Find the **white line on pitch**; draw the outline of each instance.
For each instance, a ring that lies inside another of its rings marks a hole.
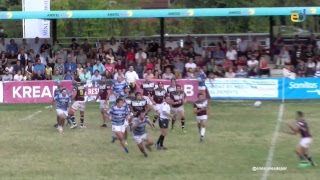
[[[24,121],[22,120],[27,120],[42,112],[43,111],[36,111],[36,112],[20,120]]]
[[[270,147],[269,152],[266,163],[265,167],[271,167],[272,165],[273,158],[275,149],[276,142],[279,135],[279,131],[283,117],[284,109],[284,103],[280,104],[279,109],[278,117],[276,126],[274,132]],[[266,168],[262,177],[261,180],[267,180],[269,174],[269,170],[270,169]]]

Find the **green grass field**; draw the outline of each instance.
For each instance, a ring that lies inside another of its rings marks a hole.
[[[114,144],[111,143],[112,132],[110,128],[100,128],[101,122],[101,117],[97,104],[87,104],[86,121],[87,129],[77,129],[73,130],[67,129],[61,134],[53,127],[55,120],[55,111],[50,112],[43,104],[39,105],[30,104],[22,105],[0,105],[1,128],[0,133],[0,180],[7,180],[101,180],[110,179],[115,180],[144,179],[163,180],[161,179],[174,180],[259,180],[263,177],[264,171],[252,172],[252,167],[265,167],[278,118],[280,102],[263,102],[262,108],[254,108],[251,102],[245,103],[236,103],[212,102],[211,104],[205,142],[200,143],[191,103],[186,106],[187,128],[187,134],[180,133],[180,123],[176,125],[176,131],[169,134],[165,141],[165,145],[170,149],[166,151],[154,151],[150,153],[148,158],[144,158],[133,141],[132,134],[129,134],[129,154],[125,154],[118,142]],[[283,180],[287,179],[300,180],[319,180],[319,169],[311,167],[306,169],[299,169],[297,156],[292,152],[299,138],[282,133],[281,131],[286,128],[282,122],[276,142],[272,162],[272,167],[287,167],[287,171],[269,171],[268,180]],[[316,161],[320,162],[320,140],[318,134],[320,130],[319,102],[302,102],[300,103],[286,103],[284,106],[283,121],[292,120],[297,110],[304,111],[309,121],[314,139],[311,149],[311,153]],[[155,132],[149,129],[148,134],[156,141],[159,135],[159,131]],[[76,119],[79,123],[79,113]]]

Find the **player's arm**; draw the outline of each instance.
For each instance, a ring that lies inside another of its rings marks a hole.
[[[155,126],[152,124],[150,120],[147,120],[148,125],[154,130],[156,130]]]
[[[54,106],[56,101],[58,98],[58,96],[55,96],[52,101],[51,105],[50,110],[51,111],[53,107]]]
[[[145,113],[147,113],[151,111],[152,107],[152,106],[148,104],[146,105],[146,109]]]
[[[299,126],[295,126],[291,123],[290,122],[286,122],[287,126],[292,130],[290,131],[283,131],[286,133],[292,135],[296,135],[299,131]]]
[[[72,101],[70,96],[68,104],[68,109],[71,109]]]
[[[96,97],[95,100],[97,100],[100,96],[100,89],[99,92],[98,92]]]
[[[194,105],[193,110],[195,114],[200,112],[197,107],[195,103]]]
[[[75,89],[73,89],[72,94],[72,99],[74,100],[77,94],[77,90]]]
[[[131,127],[133,131],[135,129],[136,129],[141,122],[139,122],[136,118],[134,121],[133,119],[133,123]]]
[[[164,110],[163,108],[163,114],[171,118],[175,115],[171,114],[170,113],[170,109],[169,108],[165,108]]]
[[[154,105],[157,103],[154,101],[155,91],[154,89],[150,95],[149,93],[149,98]]]

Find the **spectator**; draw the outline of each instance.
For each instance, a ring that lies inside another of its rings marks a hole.
[[[170,68],[166,68],[165,71],[166,72],[162,74],[162,79],[170,80],[174,78],[174,74],[172,72]]]
[[[8,63],[13,65],[16,64],[17,60],[17,54],[16,56],[15,51],[10,51],[10,53],[7,57],[8,61]]]
[[[80,63],[82,66],[86,64],[87,62],[87,56],[82,48],[81,50],[80,48],[79,55],[75,58],[77,59],[77,63]]]
[[[64,74],[63,80],[69,80],[73,81],[74,80],[74,76],[72,72],[71,72],[69,69],[65,75]]]
[[[175,57],[174,60],[174,64],[173,62],[174,68],[176,68],[182,75],[184,72],[185,64],[181,61],[179,57]]]
[[[192,68],[189,68],[189,70],[188,68],[184,77],[184,79],[196,79],[193,71]]]
[[[124,74],[126,70],[126,67],[122,64],[121,60],[118,59],[117,63],[114,68],[115,70],[115,71],[119,72],[119,70],[123,72]]]
[[[133,48],[136,52],[138,49],[138,45],[134,39],[132,39],[128,44],[128,48]]]
[[[6,54],[3,50],[1,53],[0,61],[1,61],[3,66],[6,66],[8,62],[8,60],[6,56]]]
[[[236,66],[237,55],[237,51],[233,49],[233,46],[230,46],[226,54],[226,58],[232,62],[234,66],[235,64]]]
[[[206,68],[206,74],[208,75],[209,72],[213,72],[215,64],[214,59],[211,59],[210,62],[207,63]]]
[[[36,63],[34,66],[34,74],[36,74],[38,73],[39,70],[42,75],[44,74],[45,66],[46,65],[42,64],[40,59],[38,59],[37,58]]]
[[[79,64],[81,63],[77,64],[77,70],[76,68],[77,75],[79,75],[83,72],[83,68],[81,64]]]
[[[145,79],[149,78],[147,79],[154,79],[154,74],[153,74],[151,69],[147,69],[146,72],[145,74],[144,72],[143,78]]]
[[[223,70],[222,71],[222,67],[216,66],[214,66],[214,68],[213,73],[215,77],[219,78],[223,78],[225,74]]]
[[[112,75],[109,71],[105,71],[105,72],[102,76],[106,78],[107,79],[113,79],[113,73]]]
[[[36,57],[36,55],[35,55],[33,50],[30,50],[29,53],[28,58],[28,62],[30,62],[35,63]]]
[[[100,49],[99,47],[98,52],[96,56],[96,59],[100,59],[98,60],[103,61],[105,56],[105,54],[101,48]]]
[[[224,61],[223,66],[222,67],[224,71],[228,71],[230,69],[228,68],[233,68],[233,64],[232,61],[225,58]]]
[[[306,59],[311,58],[313,61],[315,57],[315,54],[313,50],[312,45],[308,45],[306,52],[305,50],[305,55]]]
[[[146,62],[145,69],[149,69],[153,71],[154,71],[154,64],[149,60],[151,59],[147,59]]]
[[[187,51],[186,56],[189,58],[193,58],[194,60],[196,56],[197,56],[199,55],[195,52],[193,47],[190,47],[188,53]]]
[[[65,64],[64,69],[67,71],[71,71],[69,72],[74,73],[76,71],[77,67],[76,63],[72,62],[72,61],[71,57],[68,57],[68,62]]]
[[[110,40],[110,42],[109,46],[113,51],[114,52],[118,52],[119,46],[121,44],[118,43],[114,37],[113,36]]]
[[[60,49],[60,51],[56,53],[56,59],[60,59],[59,58],[61,59],[61,63],[66,63],[68,58],[67,52],[62,49]]]
[[[235,74],[236,74],[236,78],[247,78],[248,76],[248,72],[244,70],[245,69],[241,66],[238,66],[238,68]]]
[[[158,71],[159,74],[162,74],[162,70],[161,69],[160,64],[155,64],[155,71]]]
[[[147,44],[145,39],[143,38],[142,38],[139,45],[139,48],[141,48],[143,52],[147,52],[148,50],[148,44]]]
[[[165,59],[163,64],[162,65],[162,69],[164,72],[166,68],[170,68],[171,72],[173,72],[173,70],[174,66],[172,65],[168,59]]]
[[[253,56],[251,56],[251,58],[247,63],[248,69],[249,67],[248,75],[249,77],[253,77],[257,75],[257,71],[259,66],[259,61],[253,58],[256,58]]]
[[[118,48],[117,54],[122,57],[125,57],[127,53],[127,50],[124,44],[121,44],[119,50]]]
[[[45,39],[43,44],[42,44],[40,48],[41,50],[41,55],[46,59],[49,55],[50,50],[51,52],[51,45],[49,44],[47,39]]]
[[[105,57],[107,57],[104,59],[110,59],[111,60],[111,64],[113,64],[115,62],[116,58],[115,54],[113,50],[113,49],[110,48],[108,51],[108,52]]]
[[[179,47],[177,42],[173,41],[173,38],[171,37],[170,36],[168,40],[165,44],[165,48],[168,49],[170,48],[174,50],[175,49]]]
[[[101,76],[99,70],[95,70],[94,73],[95,74],[91,77],[91,81],[100,81],[101,80]]]
[[[217,47],[216,45],[215,50],[212,54],[212,58],[215,60],[215,64],[218,65],[222,65],[223,63],[224,58],[225,54],[224,51],[222,51],[218,45]]]
[[[316,66],[314,62],[313,63],[312,58],[309,58],[306,66],[306,71],[305,76],[308,77],[313,77],[315,73]]]
[[[132,66],[133,65],[129,66],[129,71],[126,72],[125,75],[126,82],[132,87],[135,86],[137,80],[139,80],[139,77],[136,71],[134,71],[134,67]]]
[[[77,63],[77,56],[76,56],[74,51],[70,51],[72,52],[68,55],[68,60],[70,58],[72,63]]]
[[[28,64],[25,69],[25,75],[28,80],[31,80],[33,76],[34,69],[33,65],[31,61],[29,61]]]
[[[45,79],[47,80],[51,80],[52,76],[52,68],[48,65],[46,65],[45,72]]]
[[[128,53],[127,51],[126,57],[128,65],[133,63],[135,60],[135,55],[134,50],[132,47]]]
[[[319,57],[316,62],[315,72],[315,76],[313,77],[319,78],[320,76],[320,64]]]
[[[87,63],[87,64],[86,68],[89,73],[90,71],[90,74],[93,74],[93,67],[91,67],[91,63]]]
[[[107,62],[104,66],[106,71],[108,71],[108,73],[113,74],[115,69],[115,68],[114,64],[112,64],[110,59],[107,59]]]
[[[257,41],[256,37],[253,37],[250,43],[250,48],[255,51],[258,51],[261,45],[259,41]]]
[[[24,78],[22,74],[21,75],[21,70],[19,70],[18,69],[17,74],[14,75],[14,81],[23,81]]]
[[[94,73],[97,69],[100,73],[100,74],[104,74],[105,70],[105,66],[104,68],[103,64],[100,63],[100,60],[96,60],[96,63],[93,67],[93,69]]]
[[[270,77],[270,73],[269,64],[267,60],[263,57],[260,58],[259,71],[259,76],[261,77],[263,75],[268,75],[266,76]]]
[[[56,42],[55,40],[52,48],[52,51],[54,54],[60,51],[62,47],[59,45],[59,41],[57,39]]]
[[[70,49],[76,53],[78,53],[78,52],[80,48],[80,46],[77,42],[75,38],[72,38],[72,42],[69,46]]]
[[[6,70],[11,74],[15,73],[14,72],[14,67],[9,63],[8,63],[6,68],[4,69]]]
[[[192,47],[194,46],[193,38],[192,38],[189,34],[184,42],[184,48],[187,50]]]
[[[53,69],[56,61],[56,56],[55,58],[54,53],[50,52],[48,58],[47,59],[47,63],[49,66],[50,67]]]
[[[145,70],[145,68],[144,64],[143,64],[141,59],[139,59],[135,62],[137,63],[134,63],[134,69],[136,73],[137,73],[139,78],[142,79],[143,79],[143,74]]]
[[[172,48],[170,47],[169,46],[168,51],[166,55],[166,59],[167,59],[171,62],[173,62],[175,55],[173,52]]]
[[[184,60],[186,56],[182,49],[182,48],[179,47],[177,50],[176,56],[174,57],[178,57],[180,60],[184,61]]]
[[[24,65],[21,64],[20,61],[17,61],[17,64],[13,66],[13,73],[14,75],[17,74],[18,71],[21,71],[21,74],[24,74],[24,67],[25,69]]]
[[[122,77],[123,80],[125,77],[124,72],[126,72],[121,69],[118,69],[116,73],[114,74],[113,79],[116,80],[117,80],[118,77]]]
[[[144,52],[143,51],[140,47],[139,51],[135,54],[135,59],[136,61],[141,60],[143,63],[147,58],[147,54]]]
[[[20,50],[24,50],[29,51],[31,49],[29,44],[27,43],[26,39],[22,39],[22,43],[19,48]]]
[[[173,71],[174,73],[174,78],[177,79],[182,79],[182,73],[176,68],[175,67]]]
[[[0,52],[7,52],[7,45],[5,41],[5,38],[1,38],[0,48]]]
[[[89,44],[87,39],[84,39],[84,41],[82,45],[79,47],[83,50],[84,54],[86,54],[88,57],[91,53],[91,48],[92,48],[90,44]]]
[[[47,58],[43,57],[43,56],[39,54],[35,56],[37,57],[35,58],[39,58],[41,63],[44,65],[48,64],[47,63]]]
[[[302,47],[302,44],[297,44],[297,47],[294,49],[292,63],[296,68],[296,66],[299,62],[300,61],[305,58],[303,57],[304,55]]]
[[[165,57],[166,55],[165,54],[160,47],[156,50],[158,51],[156,52],[154,57],[161,60],[162,61]]]
[[[287,47],[283,47],[280,52],[279,57],[277,59],[276,64],[276,68],[280,67],[278,66],[280,65],[282,69],[286,63],[290,63],[290,55],[286,48]]]
[[[41,71],[42,70],[37,70],[35,76],[34,74],[34,79],[32,80],[44,80],[45,78],[45,77]]]
[[[185,64],[185,69],[188,70],[191,68],[191,69],[194,73],[195,68],[196,70],[196,65],[193,61],[193,58],[189,58],[189,62]]]
[[[61,58],[58,58],[57,61],[54,66],[54,70],[56,70],[60,73],[58,74],[61,75],[65,74],[65,70],[64,65],[61,61]]]
[[[54,81],[59,80],[63,80],[63,79],[62,75],[60,75],[58,70],[55,70],[53,75],[52,76],[52,80],[56,80]]]
[[[154,79],[162,79],[161,74],[160,75],[159,71],[155,70],[154,73]]]
[[[10,72],[7,70],[5,70],[5,73],[2,77],[2,81],[12,81],[13,79],[12,73],[11,75]]]
[[[10,39],[10,44],[7,45],[6,51],[7,53],[11,53],[13,50],[14,55],[17,55],[18,53],[18,47],[14,40],[15,39]]]
[[[31,45],[31,49],[33,49],[35,55],[36,54],[40,54],[41,52],[40,53],[41,45],[39,37],[36,37],[34,41]]]
[[[155,40],[151,40],[151,43],[149,45],[149,50],[150,54],[154,55],[157,51],[159,47],[159,45]]]
[[[299,61],[298,65],[297,66],[297,70],[296,70],[298,77],[305,77],[306,69],[305,63],[303,61]]]
[[[87,82],[85,81],[91,80],[91,74],[87,69],[83,69],[83,71],[80,75],[79,73],[79,78],[80,78],[82,82]]]
[[[225,78],[235,78],[236,76],[234,72],[233,73],[233,68],[230,67],[225,74]]]
[[[243,56],[247,56],[248,44],[248,42],[242,37],[238,43],[237,47],[239,51],[239,57]]]
[[[0,61],[0,81],[5,72],[5,67],[2,63],[2,61]]]
[[[212,54],[211,51],[207,51],[205,57],[204,58],[206,63],[208,63],[212,60],[211,59],[215,60],[212,58]]]

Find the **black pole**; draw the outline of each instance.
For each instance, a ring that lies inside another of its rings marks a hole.
[[[269,16],[269,41],[270,45],[269,49],[271,57],[271,60],[273,60],[273,55],[271,51],[271,47],[273,43],[274,33],[273,29],[274,23],[274,21],[273,16]]]
[[[51,44],[55,44],[54,43],[57,39],[57,19],[50,20],[52,21],[52,37],[53,43]]]
[[[165,20],[162,16],[160,19],[160,46],[163,51],[165,46],[165,42],[164,33],[165,33],[164,30],[165,23],[164,25]]]

